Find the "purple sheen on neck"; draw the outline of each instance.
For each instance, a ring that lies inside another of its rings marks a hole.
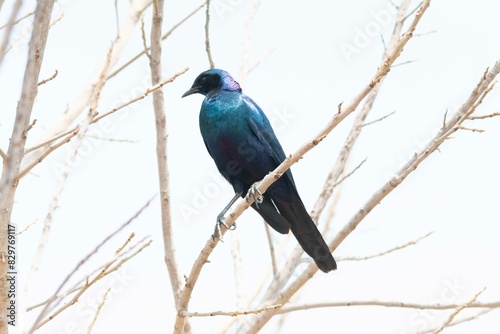
[[[225,71],[222,71],[223,75],[221,79],[222,79],[222,85],[221,89],[231,91],[236,91],[241,93],[242,91],[241,87],[240,86],[237,81],[232,78],[230,74]]]

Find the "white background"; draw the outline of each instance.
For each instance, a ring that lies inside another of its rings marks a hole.
[[[500,299],[500,119],[479,120],[466,125],[486,130],[484,133],[459,131],[381,203],[333,254],[340,257],[369,255],[401,244],[432,231],[436,233],[417,245],[371,261],[339,263],[338,271],[326,275],[319,272],[302,291],[296,303],[325,301],[390,300],[426,303],[465,302],[486,286],[479,301],[495,301]],[[369,82],[381,59],[383,44],[380,35],[387,39],[392,30],[393,15],[389,23],[380,18],[393,10],[385,0],[290,2],[290,1],[263,1],[252,23],[250,63],[254,63],[271,49],[277,49],[242,82],[243,90],[266,111],[287,154],[311,138],[333,115],[341,101],[347,102]],[[500,58],[498,5],[495,1],[433,1],[398,62],[415,61],[392,69],[368,118],[373,120],[395,111],[392,117],[365,128],[352,155],[350,170],[366,157],[369,159],[359,170],[343,184],[343,193],[332,222],[332,232],[338,231],[365,201],[416,151],[429,141],[441,125],[446,110],[450,116],[466,99],[487,67]],[[38,218],[38,223],[18,237],[19,304],[32,305],[50,296],[79,260],[158,192],[155,154],[155,124],[151,96],[109,118],[108,126],[96,125],[88,133],[114,139],[127,139],[135,142],[107,142],[89,138],[83,143],[81,158],[72,171],[56,212],[48,245],[35,282],[26,296],[24,289],[58,174],[54,166],[64,163],[68,149],[61,148],[21,181],[12,218],[19,229]],[[180,99],[198,74],[209,67],[204,44],[204,9],[191,18],[163,43],[163,69],[165,78],[187,66],[191,69],[165,88],[173,227],[180,273],[188,275],[192,264],[213,230],[216,216],[234,194],[230,186],[225,185],[206,151],[198,129],[198,112],[203,96]],[[149,235],[154,243],[120,270],[89,291],[79,302],[41,330],[40,333],[85,333],[102,294],[110,285],[112,290],[96,324],[93,333],[170,333],[175,313],[164,260],[158,195],[150,207],[123,233],[116,237],[83,269],[82,275],[113,256],[112,254],[133,230],[139,239]],[[65,14],[51,29],[42,70],[41,79],[51,76],[57,68],[58,78],[41,86],[32,117],[39,120],[30,132],[28,146],[36,144],[95,75],[116,35],[114,1],[64,1],[56,4],[53,19]],[[204,268],[191,300],[190,311],[235,311],[235,293],[231,255],[231,233],[239,233],[245,264],[246,282],[250,295],[269,265],[268,246],[260,216],[249,210],[238,220],[238,229],[228,234],[227,242],[218,245]],[[444,312],[363,307],[329,308],[290,314],[281,333],[412,333],[439,325],[451,311]],[[212,0],[211,41],[215,64],[239,78],[244,24],[253,3],[249,1]],[[30,18],[17,25],[11,49],[0,68],[0,147],[6,151],[25,69]],[[312,208],[354,117],[350,117],[292,169],[299,191],[307,208]],[[146,56],[107,83],[98,110],[105,112],[141,93],[151,84]],[[500,318],[497,310],[477,320],[447,329],[447,333],[498,333]],[[167,1],[165,5],[165,31],[200,4],[199,1]],[[202,318],[193,320],[194,333],[216,333],[228,318]],[[499,111],[500,99],[496,88],[478,109],[480,115]],[[120,64],[143,49],[138,26]],[[0,23],[4,25],[13,1],[6,1],[0,14]],[[119,16],[123,21],[129,2],[119,1]],[[33,10],[34,1],[25,3],[21,15]],[[144,13],[148,39],[151,8]],[[274,333],[274,320],[263,330],[263,333]],[[346,46],[356,47],[356,54],[346,55]],[[27,324],[34,319],[31,312],[22,320]],[[277,242],[285,237],[273,234]]]

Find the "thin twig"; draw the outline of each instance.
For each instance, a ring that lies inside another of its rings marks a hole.
[[[278,275],[278,269],[276,256],[275,251],[274,243],[272,238],[271,229],[269,225],[265,222],[264,221],[264,226],[268,243],[270,254],[273,277],[277,277]]]
[[[247,67],[245,72],[244,73],[245,77],[246,76],[254,70],[266,60],[267,60],[268,57],[278,49],[275,48],[273,48],[269,50],[258,59],[251,65]]]
[[[51,28],[59,22],[61,21],[64,16],[64,12],[60,14],[55,20],[51,22],[50,27]]]
[[[446,110],[443,117],[442,129],[444,129],[446,125],[447,122],[448,110],[447,108]]]
[[[395,251],[400,250],[409,246],[414,245],[433,234],[436,231],[432,231],[418,238],[397,246],[381,252],[374,254],[361,257],[348,257],[338,258],[338,261],[361,261],[370,259],[386,255]]]
[[[384,120],[389,117],[395,114],[397,112],[395,111],[392,112],[377,119],[369,122],[364,123],[363,126],[365,127],[373,124]]]
[[[16,2],[14,3],[12,11],[8,21],[6,25],[1,28],[6,28],[6,31],[4,32],[3,39],[0,45],[0,64],[2,64],[3,59],[5,55],[7,52],[7,48],[12,32],[13,27],[16,23],[16,19],[17,15],[18,14],[23,2],[22,0],[16,0]]]
[[[88,134],[84,137],[89,138],[91,138],[99,140],[111,142],[128,143],[138,143],[138,141],[137,140],[123,139],[107,138],[99,136],[91,135]]]
[[[403,24],[405,20],[406,22],[406,18],[407,19],[419,9],[423,4],[423,2],[421,2],[412,10],[404,17],[403,22]]]
[[[143,45],[143,49],[145,54],[148,58],[151,58],[151,56],[149,52],[150,48],[147,46],[147,42],[145,30],[144,23],[144,17],[141,17],[141,37]]]
[[[40,148],[49,144],[52,142],[57,140],[69,134],[72,134],[72,136],[76,135],[76,131],[78,130],[78,127],[76,127],[69,130],[67,130],[59,134],[58,134],[51,138],[40,143],[35,146],[26,149],[26,153],[29,153]]]
[[[248,71],[250,59],[249,53],[250,55],[251,34],[251,30],[254,20],[254,18],[257,12],[261,2],[261,0],[254,0],[251,8],[246,20],[243,35],[243,39],[242,54],[240,66],[240,74],[238,79],[241,85],[245,82],[246,75],[250,72]]]
[[[348,178],[352,176],[357,170],[361,168],[363,164],[367,161],[367,158],[365,158],[351,171],[347,174],[340,178],[333,186],[333,188],[337,187],[339,185]]]
[[[118,0],[115,0],[114,5],[115,13],[116,31],[116,37],[118,37],[119,33],[119,29],[120,25],[119,20]]]
[[[463,126],[458,126],[457,129],[468,131],[474,132],[477,133],[484,133],[485,131],[486,130],[475,128],[471,128]]]
[[[413,63],[419,61],[417,60],[409,60],[395,64],[391,67],[394,68],[405,65]],[[413,36],[416,37],[416,35]]]
[[[162,37],[162,41],[169,37],[174,31],[190,18],[205,6],[206,2],[207,1],[205,1],[197,7],[185,17],[177,23],[173,25],[171,29],[165,33]],[[133,63],[143,55],[146,53],[146,50],[143,50],[122,65],[108,76],[108,80],[113,77],[115,76],[126,68],[131,64]],[[151,49],[147,46],[147,50]]]
[[[483,291],[484,293],[485,288],[482,289],[482,290],[477,293],[467,302],[457,307],[449,316],[440,327],[436,328],[437,329],[432,332],[432,334],[438,334],[443,331],[443,329],[449,326],[455,317],[457,315],[464,309],[476,301],[479,296]]]
[[[17,19],[11,24],[14,25],[15,25],[19,23],[23,20],[35,14],[35,12],[31,12],[23,16],[18,19]],[[1,30],[7,27],[10,23],[10,22],[2,26],[0,26],[0,30]]]
[[[143,99],[153,92],[161,88],[165,85],[174,81],[178,77],[188,71],[189,67],[185,67],[184,69],[176,73],[169,78],[162,81],[156,84],[149,88],[142,94],[122,104],[103,114],[99,114],[94,118],[93,123],[95,123],[101,119],[114,113],[119,110],[124,108],[138,101]]]
[[[154,198],[154,197],[149,200],[134,215],[128,220],[118,228],[110,234],[89,253],[81,260],[78,263],[70,273],[66,277],[59,286],[53,294],[53,297],[49,298],[49,299],[33,324],[29,332],[32,333],[43,324],[42,320],[48,312],[50,305],[53,301],[57,299],[57,296],[66,284],[75,273],[79,270],[81,266],[89,260],[92,256],[98,252],[101,247],[105,244],[118,233],[135,220],[149,205]]]
[[[468,117],[468,120],[473,120],[486,119],[494,117],[500,116],[500,112],[495,112],[490,114],[484,115],[472,116]]]
[[[101,310],[106,300],[106,298],[111,289],[111,287],[109,287],[106,291],[101,300],[98,306],[91,323],[88,328],[87,333],[88,334],[90,334]]]
[[[41,163],[48,155],[63,145],[69,143],[73,137],[74,137],[78,134],[78,130],[67,135],[67,137],[63,139],[46,149],[37,159],[27,166],[16,175],[16,180],[20,180],[23,177],[29,172],[37,165]]]
[[[467,317],[463,317],[459,319],[454,319],[447,327],[447,328],[451,327],[470,321],[475,320],[481,316],[486,314],[494,310],[496,310],[496,308],[487,308],[480,311],[473,315]],[[427,334],[431,333],[436,329],[427,329],[429,330],[425,330],[414,333],[416,334]]]
[[[40,86],[54,79],[58,74],[58,70],[56,68],[54,74],[50,77],[46,79],[45,79],[38,83],[38,86]]]
[[[234,275],[236,291],[236,304],[237,308],[241,309],[245,307],[247,303],[247,292],[248,290],[246,285],[245,274],[243,268],[243,261],[241,255],[240,241],[239,237],[239,233],[231,233],[231,253],[233,261],[234,271]]]
[[[38,217],[37,219],[35,219],[30,223],[28,224],[18,232],[17,231],[16,236],[18,236],[25,232],[26,231],[32,226],[38,222],[39,221]]]
[[[209,27],[210,25],[210,0],[206,0],[206,8],[205,19],[206,17],[205,26],[205,47],[208,58],[210,68],[212,69],[215,67],[211,52],[210,43]]]

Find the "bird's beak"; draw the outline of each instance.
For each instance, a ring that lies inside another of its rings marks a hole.
[[[200,91],[199,87],[195,86],[192,87],[187,91],[183,94],[181,98],[183,98],[190,95],[197,93],[201,92]]]

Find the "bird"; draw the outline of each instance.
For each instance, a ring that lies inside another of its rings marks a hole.
[[[273,229],[282,234],[286,234],[291,231],[304,251],[313,259],[320,270],[326,273],[337,269],[337,264],[316,225],[308,213],[299,195],[290,168],[262,194],[255,194],[254,184],[262,179],[284,161],[286,157],[283,149],[268,119],[262,110],[249,96],[245,95],[237,81],[227,72],[221,69],[209,69],[198,75],[190,89],[183,94],[181,98],[198,93],[205,96],[201,106],[199,117],[199,126],[204,143],[218,170],[227,181],[232,185],[235,195],[217,218],[219,224],[225,213],[236,200],[253,190],[254,203],[252,207]]]

